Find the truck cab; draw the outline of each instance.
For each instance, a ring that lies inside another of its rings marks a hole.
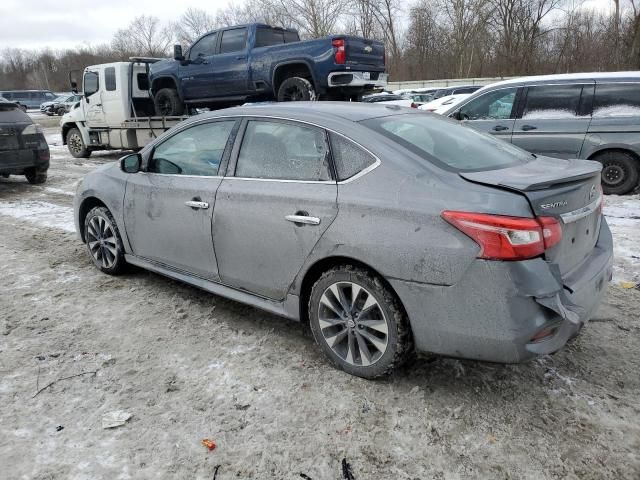
[[[174,57],[150,65],[151,90],[158,115],[180,115],[189,107],[196,108],[212,107],[217,108],[240,104],[249,101],[275,100],[280,101],[311,100],[351,100],[372,89],[385,87],[386,83],[384,44],[378,41],[349,35],[336,35],[302,42],[295,30],[257,23],[222,28],[205,34],[199,38],[184,53],[181,45],[174,46]]]
[[[138,150],[151,140],[187,117],[154,118],[154,106],[149,92],[148,69],[150,64],[158,60],[150,58],[135,58],[128,62],[115,62],[86,67],[82,73],[82,85],[84,97],[71,108],[61,119],[61,130],[63,143],[68,146],[70,153],[77,158],[87,158],[94,150],[123,149]],[[72,79],[72,88],[77,89],[78,82]]]

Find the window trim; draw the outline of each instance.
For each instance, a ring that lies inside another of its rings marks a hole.
[[[145,158],[141,169],[138,173],[143,173],[149,175],[156,175],[177,177],[184,178],[224,178],[229,164],[229,158],[231,154],[240,123],[239,119],[234,116],[227,116],[225,117],[217,117],[213,119],[204,119],[201,121],[191,123],[185,126],[163,140],[158,144],[153,146],[151,150],[145,154]],[[206,124],[212,124],[220,122],[226,122],[232,120],[235,122],[229,134],[220,162],[217,175],[193,175],[173,174],[153,172],[148,171],[149,164],[152,160],[157,148],[176,136],[189,129],[197,127]]]
[[[366,147],[357,141],[340,132],[328,127],[304,120],[294,119],[274,115],[238,114],[233,115],[222,115],[190,122],[174,132],[160,143],[144,153],[143,164],[143,170],[138,173],[150,173],[145,171],[151,158],[156,148],[170,138],[187,128],[201,124],[223,120],[232,119],[237,121],[236,125],[232,131],[229,140],[233,142],[223,173],[224,156],[219,171],[219,175],[210,177],[211,178],[218,178],[222,177],[226,178],[241,179],[232,175],[235,171],[235,165],[247,119],[262,119],[266,118],[280,120],[284,120],[313,126],[343,137],[352,142],[370,154],[376,159],[375,163],[371,165],[357,174],[345,180],[337,181],[334,180],[327,183],[342,185],[350,183],[358,179],[376,169],[382,162],[376,154]],[[257,180],[281,182],[316,183],[324,183],[328,181],[309,181],[266,179],[256,179],[252,178],[247,180]],[[160,174],[152,173],[155,175],[174,175],[172,174]],[[182,174],[181,177],[188,177]],[[333,158],[331,162],[333,165]]]
[[[199,43],[207,37],[211,36],[215,36],[215,40],[212,53],[208,55],[203,55],[203,57],[210,57],[215,55],[218,53],[218,49],[220,44],[220,40],[221,36],[217,30],[215,31],[209,32],[203,35],[196,40],[189,48],[186,59],[193,61],[192,54],[193,48]]]

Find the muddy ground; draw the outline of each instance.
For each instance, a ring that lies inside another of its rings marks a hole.
[[[606,302],[581,335],[561,352],[526,364],[507,366],[442,358],[422,358],[389,378],[371,383],[330,368],[309,336],[297,324],[137,269],[122,277],[109,277],[96,270],[72,232],[71,203],[76,181],[94,166],[116,159],[120,153],[99,155],[78,162],[67,154],[52,126],[47,132],[52,151],[51,179],[43,186],[30,186],[21,178],[0,179],[0,473],[2,479],[212,479],[218,467],[216,479],[343,479],[343,458],[349,465],[354,479],[640,479],[640,291],[620,287],[622,280],[638,281],[638,223],[640,200],[637,195],[613,203],[623,226],[614,232],[627,256],[616,261],[616,277]],[[102,415],[119,409],[133,415],[122,427],[102,429]],[[210,452],[200,443],[205,437],[214,440],[218,447]]]

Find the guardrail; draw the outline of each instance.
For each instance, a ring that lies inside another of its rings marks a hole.
[[[500,81],[517,77],[481,77],[479,78],[442,79],[434,80],[408,81],[396,82],[388,82],[386,89],[389,90],[410,89],[419,88],[429,88],[446,87],[460,85],[486,85]]]

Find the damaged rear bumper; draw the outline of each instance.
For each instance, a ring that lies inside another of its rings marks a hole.
[[[556,267],[540,258],[517,262],[475,261],[459,282],[450,286],[437,286],[388,278],[406,308],[418,350],[458,357],[506,363],[517,363],[540,355],[552,353],[563,347],[593,315],[605,295],[612,271],[613,249],[611,233],[603,218],[598,242],[592,252],[576,269],[562,276]],[[545,337],[532,340],[544,332]]]

